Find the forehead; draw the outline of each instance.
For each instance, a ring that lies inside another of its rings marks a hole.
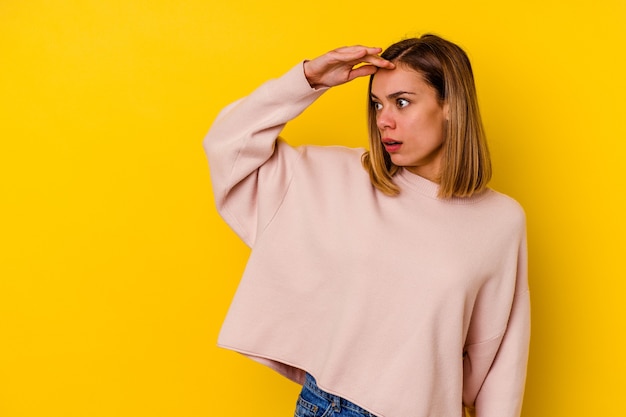
[[[433,89],[430,85],[426,83],[420,73],[403,65],[399,65],[394,69],[379,69],[373,77],[371,93],[380,98],[387,95],[400,91],[412,92],[417,93]]]

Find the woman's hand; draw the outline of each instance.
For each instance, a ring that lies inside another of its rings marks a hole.
[[[360,46],[351,46],[336,49],[310,61],[304,62],[304,73],[312,88],[331,87],[348,82],[358,77],[367,76],[375,73],[379,68],[392,69],[396,66],[392,63],[377,55],[383,50],[379,48]],[[355,68],[358,64],[363,64]]]

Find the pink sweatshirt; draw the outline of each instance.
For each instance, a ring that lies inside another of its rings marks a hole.
[[[253,251],[219,336],[219,345],[245,354],[302,384],[305,370],[315,377],[320,388],[343,397],[382,417],[462,417],[463,407],[474,408],[478,417],[519,417],[523,397],[529,338],[529,305],[524,212],[514,200],[490,189],[471,198],[438,199],[438,185],[403,169],[394,177],[402,192],[394,198],[375,190],[360,162],[363,149],[309,146],[294,148],[277,138],[284,124],[305,110],[324,90],[311,90],[300,64],[280,78],[267,82],[250,95],[221,111],[205,140],[216,204],[222,217]]]

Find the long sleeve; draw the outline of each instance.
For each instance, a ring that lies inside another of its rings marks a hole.
[[[465,359],[466,385],[464,389],[464,394],[465,403],[471,414],[477,417],[519,417],[521,413],[529,348],[530,332],[530,305],[527,278],[527,253],[525,233],[519,248],[515,294],[505,331],[502,335],[483,342],[467,346]]]
[[[252,246],[255,242],[258,230],[263,227],[277,209],[288,187],[294,164],[299,156],[299,151],[276,139],[286,123],[296,117],[326,90],[314,90],[309,85],[304,75],[302,62],[280,78],[268,81],[248,96],[228,106],[219,114],[203,142],[208,159],[216,205],[222,217],[247,245]]]
[[[519,417],[524,385],[529,335],[529,315],[524,211],[516,201],[492,190],[467,198],[439,199],[439,185],[402,168],[394,177],[402,192],[392,198],[375,189],[361,163],[363,148],[314,146],[290,147],[278,137],[283,126],[313,102],[324,90],[312,90],[305,78],[301,64],[282,77],[266,83],[249,96],[229,106],[217,118],[205,141],[217,209],[228,224],[253,249],[219,336],[218,345],[244,354],[299,382],[305,371],[314,375],[321,388],[354,402],[379,417],[460,416],[462,406],[475,409],[477,417]]]

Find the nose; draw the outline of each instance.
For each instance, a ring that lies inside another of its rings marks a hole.
[[[395,120],[391,111],[385,108],[379,110],[376,117],[377,127],[381,130],[387,129],[391,129],[395,128]]]

